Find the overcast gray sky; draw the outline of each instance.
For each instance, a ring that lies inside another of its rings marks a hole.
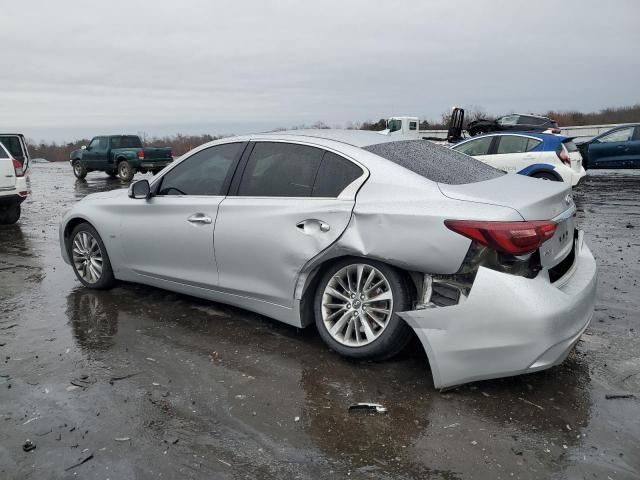
[[[322,121],[332,126],[402,114],[435,120],[453,105],[481,106],[490,113],[539,112],[552,108],[591,110],[640,102],[640,0],[548,1],[417,1],[299,1],[138,1],[0,0],[0,130],[20,131],[35,139],[69,140],[101,133],[145,131],[150,134],[185,133],[238,133]]]

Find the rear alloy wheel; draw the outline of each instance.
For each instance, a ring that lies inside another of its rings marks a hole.
[[[546,172],[539,172],[532,175],[533,178],[535,178],[550,181],[561,181],[554,175],[550,173]]]
[[[69,251],[74,271],[78,279],[87,287],[98,289],[103,289],[110,288],[115,282],[115,280],[109,258],[104,245],[98,233],[92,226],[87,223],[83,223],[75,227],[71,235],[71,242],[69,247]]]
[[[73,171],[75,176],[79,179],[83,179],[85,178],[87,174],[87,170],[86,169],[80,160],[75,160],[73,163]]]
[[[404,321],[397,316],[397,312],[408,310],[411,305],[407,280],[394,269],[379,262],[362,259],[346,259],[335,264],[327,271],[319,283],[315,301],[315,314],[317,327],[322,338],[332,349],[345,356],[361,359],[382,359],[394,356],[405,347],[411,337],[411,331]]]
[[[118,175],[122,181],[131,181],[135,173],[135,171],[125,159],[118,164]]]
[[[4,207],[0,207],[0,225],[8,225],[15,224],[19,219],[21,215],[21,205],[14,205],[12,206]]]

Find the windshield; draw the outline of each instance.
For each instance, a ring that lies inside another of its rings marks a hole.
[[[118,137],[111,137],[111,149],[124,148],[142,148],[142,144],[138,136],[122,136]]]
[[[409,170],[435,182],[453,185],[473,183],[488,180],[502,176],[506,173],[496,169],[468,156],[425,140],[407,140],[377,144],[363,147],[368,151],[393,162]]]
[[[393,132],[401,130],[402,126],[402,121],[398,119],[392,119],[388,121],[387,128],[389,129],[390,133]]]

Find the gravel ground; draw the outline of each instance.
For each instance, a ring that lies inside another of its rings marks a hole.
[[[595,317],[585,335],[564,364],[544,372],[500,380],[480,382],[443,393],[434,390],[425,356],[416,343],[396,359],[382,363],[360,363],[343,360],[326,348],[312,328],[302,331],[248,312],[144,286],[121,284],[109,292],[83,289],[59,254],[57,227],[63,211],[88,193],[124,187],[122,183],[95,172],[84,181],[75,181],[68,164],[35,164],[31,173],[32,196],[23,205],[23,217],[17,225],[0,229],[0,479],[292,478],[453,479],[472,478],[640,478],[640,172],[592,172],[575,192],[580,222],[599,265],[599,286]],[[390,410],[386,415],[350,414],[347,406],[358,401],[378,401]],[[22,451],[27,438],[37,446],[33,451]],[[606,399],[609,394],[634,394],[631,398]]]

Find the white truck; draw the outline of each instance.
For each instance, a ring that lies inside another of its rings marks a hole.
[[[419,118],[412,116],[398,116],[390,117],[387,121],[387,128],[379,133],[384,135],[388,135],[408,139],[424,139],[436,142],[456,142],[462,139],[462,128],[464,117],[464,110],[455,106],[452,110],[448,131],[438,130],[421,130]]]

